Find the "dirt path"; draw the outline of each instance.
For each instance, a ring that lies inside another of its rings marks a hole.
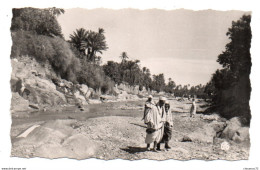
[[[78,159],[97,158],[106,160],[119,158],[131,160],[142,159],[150,159],[163,160],[167,159],[188,160],[192,159],[213,160],[217,159],[234,160],[248,159],[249,153],[249,146],[242,144],[230,143],[231,148],[227,151],[221,150],[220,145],[224,140],[222,139],[217,139],[212,143],[208,143],[199,141],[187,142],[182,142],[183,136],[192,132],[210,123],[205,121],[198,115],[193,119],[189,118],[187,113],[178,113],[173,113],[174,121],[174,128],[172,140],[170,142],[172,149],[168,151],[154,152],[150,151],[146,151],[144,142],[145,134],[145,126],[141,120],[141,115],[132,117],[126,116],[110,116],[90,118],[85,120],[69,119],[61,119],[30,123],[13,126],[11,134],[12,138],[12,156],[23,157],[36,157],[55,158],[66,157]],[[15,138],[28,128],[36,124],[41,126],[36,128],[25,138]],[[183,106],[188,108],[187,104]],[[175,103],[176,105],[181,103]]]

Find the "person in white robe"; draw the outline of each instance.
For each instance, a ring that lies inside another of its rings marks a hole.
[[[152,106],[150,105],[155,105],[155,104],[153,100],[153,96],[151,95],[149,95],[147,101],[145,103],[144,110],[144,114],[142,120],[145,120],[145,118],[147,114],[151,108]],[[149,122],[144,122],[146,124]]]
[[[148,111],[146,115],[144,120],[147,125],[146,134],[145,142],[147,145],[147,150],[151,150],[150,146],[152,143],[154,144],[153,149],[153,151],[157,152],[156,148],[157,144],[161,141],[163,133],[162,134],[163,125],[162,118],[160,114],[157,106],[153,104],[150,104],[151,108]]]
[[[160,151],[161,151],[160,146],[160,144],[162,141],[163,136],[164,132],[164,125],[166,121],[166,115],[165,106],[166,98],[161,96],[160,96],[158,104],[157,102],[157,107],[161,118],[162,126],[161,130],[160,128],[161,133],[160,131],[161,137],[160,135],[160,140],[157,144],[157,149],[155,150]]]
[[[195,98],[193,98],[192,101],[192,105],[190,111],[190,117],[195,117],[196,111],[196,107]]]

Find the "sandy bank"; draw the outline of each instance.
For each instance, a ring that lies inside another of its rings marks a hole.
[[[32,124],[25,124],[17,126],[13,126],[11,134],[12,138],[12,156],[23,157],[33,157],[56,158],[65,157],[79,159],[95,158],[106,159],[115,159],[117,158],[135,160],[136,159],[150,159],[163,160],[168,159],[187,160],[194,159],[213,160],[217,159],[234,160],[248,159],[249,151],[249,147],[244,144],[237,144],[233,142],[229,142],[231,147],[228,151],[221,150],[220,145],[224,140],[220,139],[214,140],[214,143],[208,143],[203,141],[181,142],[184,135],[197,130],[208,124],[209,123],[198,116],[194,119],[189,118],[187,113],[183,113],[181,114],[174,114],[174,125],[173,137],[170,143],[172,149],[168,151],[164,151],[156,153],[150,151],[146,151],[144,142],[145,134],[145,127],[140,117],[116,116],[102,117],[92,118],[85,120],[68,119],[39,122]],[[40,124],[40,126],[36,128],[25,138],[16,138],[19,134],[35,124]]]

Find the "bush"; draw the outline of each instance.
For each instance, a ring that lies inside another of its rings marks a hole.
[[[79,73],[81,66],[79,60],[74,54],[71,50],[69,44],[61,38],[57,37],[53,38],[51,38],[52,45],[55,52],[54,54],[49,60],[54,69],[61,77],[70,81],[72,81],[76,82],[76,75],[78,71]]]
[[[27,8],[15,9],[14,7],[13,11],[13,15],[11,27],[11,30],[14,31],[22,30],[27,31],[31,31],[36,33],[40,35],[54,36],[58,36],[63,37],[62,33],[61,32],[61,28],[57,20],[55,15],[52,14],[48,8],[46,9]]]
[[[50,40],[51,38],[46,36],[38,35],[32,32],[26,31],[20,31],[16,32],[12,32],[13,45],[12,48],[11,54],[11,58],[20,57],[18,56],[28,55],[33,57],[39,62],[45,62],[55,54],[55,52],[53,48],[53,46]]]
[[[102,93],[105,93],[113,91],[114,83],[110,78],[106,76],[104,72],[102,67],[88,62],[84,60],[81,60],[82,67],[81,70],[77,76],[78,76],[77,79],[80,84],[85,84],[92,88],[96,90],[98,90],[100,89]]]
[[[15,58],[20,56],[27,55],[36,59],[38,62],[43,64],[48,61],[56,72],[56,74],[69,81],[76,82],[77,78],[76,74],[80,71],[81,65],[79,60],[70,49],[69,44],[60,37],[54,37],[54,38],[42,35],[38,35],[32,32],[26,31],[19,31],[12,33],[13,44],[11,54],[11,58]]]

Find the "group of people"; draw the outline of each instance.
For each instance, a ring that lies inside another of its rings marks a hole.
[[[151,150],[151,145],[153,142],[153,151],[157,152],[161,150],[160,145],[162,144],[160,143],[165,143],[165,149],[170,149],[172,148],[168,145],[172,135],[172,131],[173,123],[170,105],[168,101],[167,101],[165,97],[161,97],[160,96],[158,104],[153,101],[153,97],[150,95],[147,100],[145,104],[145,108],[144,115],[143,120],[144,118],[144,123],[147,124],[146,135],[145,143],[147,144],[147,150]]]
[[[165,143],[165,149],[167,150],[171,149],[169,142],[172,136],[173,121],[171,109],[169,101],[164,97],[163,96],[159,97],[159,101],[156,104],[153,100],[153,96],[149,94],[148,99],[145,103],[145,106],[143,119],[145,124],[147,125],[145,142],[147,145],[147,150],[152,150],[156,152],[161,150],[161,143]],[[195,99],[193,99],[193,101],[190,112],[190,117],[194,117],[194,116],[196,112],[196,108]],[[153,148],[151,148],[151,144],[153,144]]]

